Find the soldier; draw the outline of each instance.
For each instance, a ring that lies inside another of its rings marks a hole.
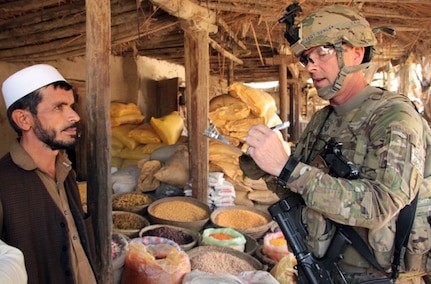
[[[376,38],[368,23],[355,8],[338,5],[325,7],[308,16],[298,26],[288,24],[286,35],[292,50],[309,73],[319,96],[331,104],[317,112],[313,117],[302,134],[291,157],[286,153],[275,132],[263,125],[256,125],[249,130],[246,140],[249,147],[247,151],[258,167],[267,174],[263,177],[274,191],[281,197],[289,191],[299,193],[307,205],[303,212],[303,220],[308,229],[307,246],[318,257],[323,256],[335,230],[333,221],[353,227],[367,244],[378,263],[388,274],[377,269],[352,246],[347,247],[339,264],[348,283],[357,283],[369,280],[386,278],[391,274],[396,222],[400,210],[412,202],[419,191],[419,201],[406,253],[401,263],[401,274],[397,281],[404,283],[421,283],[426,272],[430,273],[430,261],[426,255],[431,245],[430,238],[431,230],[428,222],[431,188],[427,179],[431,174],[430,162],[425,159],[430,144],[430,129],[406,97],[368,85],[362,73],[373,57]],[[330,175],[319,154],[331,138],[342,144],[342,155],[357,166],[360,176],[353,180]],[[242,160],[241,166],[246,175],[258,177],[251,167]],[[336,284],[342,279],[335,279]]]

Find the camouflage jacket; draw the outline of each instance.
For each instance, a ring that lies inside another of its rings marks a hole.
[[[415,197],[416,193],[420,190],[419,200],[415,223],[410,237],[409,254],[420,255],[428,251],[430,247],[431,230],[427,218],[429,214],[431,188],[423,178],[431,175],[431,167],[426,159],[427,142],[431,146],[430,131],[428,126],[414,108],[407,97],[372,87],[367,87],[342,106],[333,109],[326,107],[315,114],[301,136],[293,155],[301,160],[289,179],[288,186],[291,191],[301,194],[308,207],[303,217],[309,231],[308,246],[317,255],[324,253],[324,241],[331,238],[331,233],[322,221],[328,218],[336,222],[353,226],[370,246],[380,264],[386,268],[390,267],[394,241],[395,224],[399,211]],[[342,143],[342,155],[359,167],[360,178],[356,180],[349,180],[333,177],[320,168],[310,166],[331,137]],[[346,264],[366,268],[370,266],[353,248],[348,248],[343,260]],[[406,269],[419,269],[416,262]]]

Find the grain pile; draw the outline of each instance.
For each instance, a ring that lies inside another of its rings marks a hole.
[[[113,225],[114,229],[127,230],[139,229],[145,226],[146,225],[144,220],[133,214],[113,214],[112,218],[113,220]]]
[[[215,217],[215,223],[220,226],[224,227],[228,227],[238,229],[243,229],[259,227],[268,223],[268,220],[263,216],[257,213],[251,211],[240,209],[234,209],[221,212]]]
[[[246,271],[253,271],[257,269],[252,265],[239,257],[229,254],[221,252],[213,251],[202,254],[195,257],[191,258],[191,264],[192,270],[198,270],[211,273],[226,273],[235,275],[241,272]]]
[[[207,211],[197,205],[188,202],[177,200],[173,200],[175,201],[170,201],[161,203],[156,205],[152,210],[152,215],[158,218],[167,220],[176,221],[198,221],[203,220],[209,217]]]
[[[143,194],[137,193],[128,193],[117,197],[113,199],[112,204],[113,208],[128,208],[147,205],[151,203],[152,201],[151,197],[148,196]]]

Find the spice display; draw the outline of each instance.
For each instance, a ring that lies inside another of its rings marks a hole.
[[[215,221],[217,225],[225,227],[229,227],[233,228],[240,229],[252,228],[264,225],[268,223],[268,220],[263,216],[257,213],[251,211],[240,209],[234,209],[221,212],[216,216]]]
[[[180,245],[188,244],[192,242],[193,242],[193,237],[185,232],[168,227],[159,227],[144,232],[143,231],[142,236],[151,236],[162,237],[168,239],[169,239]]]
[[[192,270],[198,270],[211,273],[226,273],[235,275],[241,272],[246,271],[253,271],[257,269],[245,260],[231,254],[220,252],[214,251],[202,254],[195,257],[191,258],[191,264]]]
[[[205,219],[209,217],[207,211],[197,205],[188,202],[177,200],[172,200],[174,201],[163,202],[157,205],[153,208],[151,213],[156,217],[167,220],[178,221],[197,221]]]
[[[241,251],[244,251],[246,242],[246,239],[243,234],[239,232],[232,228],[208,228],[203,231],[202,236],[202,244],[216,246],[227,247]]]
[[[224,233],[212,233],[214,234],[210,234],[209,236],[216,239],[221,240],[229,240],[233,238],[232,236]]]
[[[145,222],[137,216],[132,214],[113,214],[112,218],[113,222],[113,227],[117,229],[124,230],[137,229],[141,228],[145,226]]]
[[[112,204],[113,208],[128,208],[133,207],[142,206],[150,204],[152,200],[150,196],[138,193],[129,193],[117,197],[113,199]]]
[[[286,239],[282,238],[274,238],[276,239],[272,239],[268,242],[273,246],[282,246],[287,245],[287,243]]]

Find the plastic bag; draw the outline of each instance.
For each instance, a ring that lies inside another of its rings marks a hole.
[[[270,272],[273,277],[281,284],[296,284],[296,276],[298,272],[297,271],[294,267],[297,265],[297,261],[295,257],[292,253],[289,253],[289,254],[285,256],[272,268]]]
[[[282,232],[280,230],[279,232],[271,233],[266,234],[264,238],[263,251],[265,254],[269,256],[272,260],[277,261],[278,261],[283,257],[288,254],[289,254],[287,243]]]
[[[244,251],[246,242],[245,236],[234,229],[230,228],[208,228],[203,231],[202,236],[202,243],[208,245],[213,245],[218,246],[229,247],[240,251]],[[217,235],[222,236],[229,236],[232,238],[227,239],[223,239],[217,238]]]
[[[145,284],[162,283],[181,284],[185,274],[191,271],[191,266],[189,258],[187,254],[176,247],[166,243],[145,245],[143,241],[133,239],[133,240],[129,242],[129,250],[126,256],[124,269],[122,277],[122,284]],[[154,236],[152,240],[156,240]]]

